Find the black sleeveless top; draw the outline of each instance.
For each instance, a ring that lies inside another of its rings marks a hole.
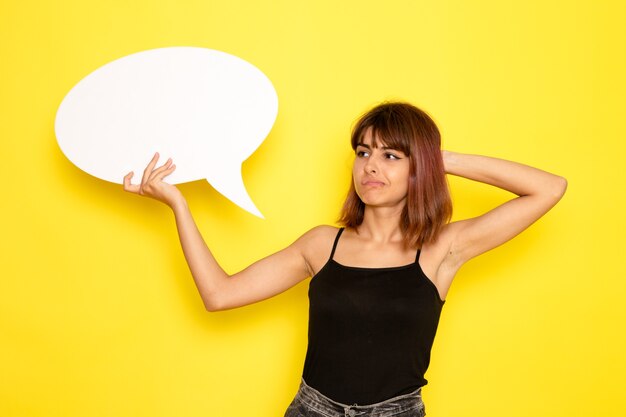
[[[364,405],[377,403],[399,395],[407,394],[426,384],[424,376],[429,364],[431,351],[441,311],[445,301],[440,299],[436,286],[424,273],[418,263],[420,250],[417,251],[415,263],[403,266],[380,268],[370,268],[343,266],[332,259],[340,236],[344,229],[340,228],[336,237],[329,260],[311,280],[308,293],[310,302],[309,311],[308,345],[302,377],[307,384],[338,403]]]

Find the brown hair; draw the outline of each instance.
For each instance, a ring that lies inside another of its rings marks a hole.
[[[372,145],[376,147],[379,141],[388,147],[404,152],[409,158],[410,165],[408,193],[406,203],[401,215],[400,223],[405,246],[421,248],[424,243],[435,241],[443,226],[450,221],[452,213],[452,204],[442,158],[440,133],[435,123],[425,112],[410,104],[401,102],[385,102],[375,107],[360,117],[353,129],[351,139],[351,146],[355,150],[367,131],[371,128]],[[349,192],[342,208],[339,223],[346,227],[355,227],[361,224],[364,216],[365,206],[357,194],[352,180]]]

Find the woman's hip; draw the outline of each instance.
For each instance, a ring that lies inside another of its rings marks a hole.
[[[378,403],[366,405],[350,405],[337,402],[325,396],[315,389],[307,385],[303,378],[294,399],[286,411],[284,417],[405,417],[425,417],[425,407],[421,395],[421,387],[408,394],[400,395]]]

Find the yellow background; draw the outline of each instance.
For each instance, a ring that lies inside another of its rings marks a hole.
[[[348,185],[351,159],[347,135],[358,114],[384,99],[405,99],[427,110],[439,125],[446,149],[512,159],[565,176],[570,184],[563,201],[521,236],[464,266],[452,286],[444,308],[423,393],[429,417],[626,416],[625,269],[624,126],[626,9],[621,1],[309,1],[33,1],[0,2],[0,132],[2,163],[2,219],[0,301],[0,416],[282,416],[300,382],[307,340],[308,280],[274,298],[238,309],[211,314],[205,311],[181,252],[171,211],[159,202],[124,193],[122,187],[98,180],[74,167],[58,149],[53,130],[56,109],[69,89],[96,68],[130,53],[164,46],[199,46],[225,51],[248,60],[270,76],[281,103],[275,127],[260,149],[242,166],[246,187],[267,220],[258,219],[230,203],[203,181],[180,185],[205,239],[224,268],[231,273],[283,247],[316,224],[333,224]],[[456,219],[477,215],[513,196],[506,191],[451,177]]]

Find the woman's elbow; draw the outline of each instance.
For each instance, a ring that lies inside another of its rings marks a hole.
[[[215,312],[223,310],[223,308],[216,298],[217,297],[203,297],[203,303],[206,310],[206,311],[211,312]]]
[[[555,184],[552,192],[557,201],[561,199],[565,193],[567,189],[568,183],[565,177],[557,176],[555,180]]]
[[[217,312],[222,310],[218,307],[212,304],[209,304],[205,303],[205,308],[207,312]]]
[[[544,183],[544,187],[541,193],[543,195],[543,199],[551,208],[558,203],[562,198],[566,190],[568,185],[567,180],[563,177],[555,175],[551,181]]]

